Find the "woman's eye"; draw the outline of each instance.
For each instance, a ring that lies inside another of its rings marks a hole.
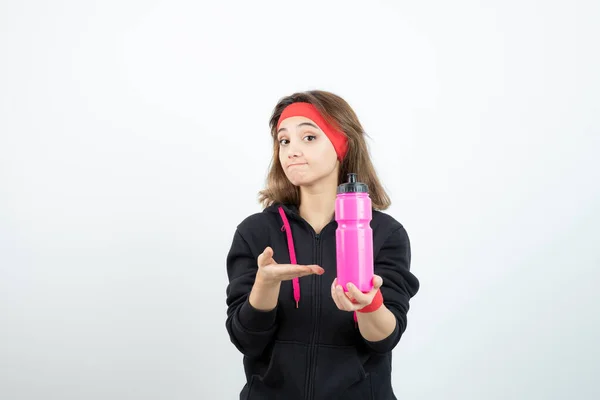
[[[312,135],[308,135],[303,138],[306,139],[310,138],[311,139],[307,141],[312,141],[316,139],[316,136]]]
[[[290,142],[286,139],[282,139],[280,140],[279,141],[280,145],[284,145],[289,143]]]

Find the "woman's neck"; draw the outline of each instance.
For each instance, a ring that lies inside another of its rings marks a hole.
[[[301,217],[305,219],[313,228],[318,235],[324,226],[328,224],[334,216],[337,184],[325,184],[318,187],[302,187],[300,193],[301,200],[299,210]]]

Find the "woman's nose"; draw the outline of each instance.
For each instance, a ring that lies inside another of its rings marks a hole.
[[[300,150],[298,145],[293,143],[290,143],[288,147],[288,158],[295,158],[300,156],[301,154],[301,150]]]

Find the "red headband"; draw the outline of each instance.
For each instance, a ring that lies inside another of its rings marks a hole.
[[[313,104],[304,102],[295,102],[286,107],[283,111],[278,121],[276,130],[278,130],[281,122],[287,118],[295,116],[302,116],[310,119],[315,122],[318,127],[322,130],[329,139],[333,145],[339,160],[342,162],[346,154],[348,145],[348,138],[340,131],[332,126],[326,121]]]

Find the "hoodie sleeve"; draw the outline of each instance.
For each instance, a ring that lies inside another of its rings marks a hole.
[[[241,353],[249,357],[256,357],[261,355],[263,351],[272,340],[277,327],[276,322],[277,307],[273,310],[265,312],[255,309],[249,302],[249,295],[254,283],[256,274],[258,268],[256,258],[253,254],[247,242],[238,229],[235,233],[231,247],[226,260],[229,283],[226,290],[227,317],[226,322],[226,327],[232,342]]]
[[[387,239],[378,253],[374,263],[374,273],[382,277],[383,283],[381,291],[385,306],[393,313],[397,321],[394,331],[386,338],[376,342],[371,342],[364,339],[367,345],[376,353],[385,353],[393,350],[399,341],[407,326],[407,313],[409,309],[409,300],[418,292],[420,284],[418,280],[410,271],[411,253],[409,237],[405,229],[401,226],[393,231]]]

